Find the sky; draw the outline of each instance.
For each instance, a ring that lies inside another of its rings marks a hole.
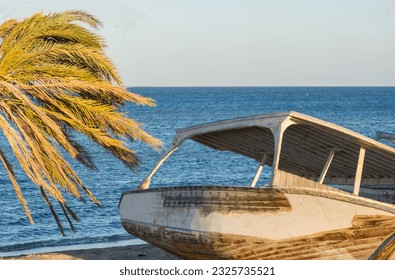
[[[11,1],[0,0],[0,22],[11,18],[22,19],[36,12],[54,12],[73,9],[84,10],[96,16],[104,23],[104,27],[97,32],[106,39],[108,47],[106,52],[118,69],[126,86],[345,86],[395,86],[395,0],[198,0],[129,0],[110,1],[106,0],[35,0],[17,0]]]

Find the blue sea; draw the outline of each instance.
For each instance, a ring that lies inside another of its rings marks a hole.
[[[373,138],[378,130],[395,132],[395,88],[391,87],[146,87],[142,88],[129,88],[130,91],[156,99],[157,107],[146,107],[129,104],[123,108],[126,114],[136,120],[143,123],[146,130],[164,142],[165,146],[169,146],[177,129],[208,122],[231,118],[286,111],[297,111],[338,124]],[[163,153],[154,151],[140,143],[129,144],[143,162],[137,172],[132,172],[117,160],[82,136],[78,138],[92,154],[99,170],[93,172],[72,161],[73,166],[84,182],[102,203],[101,209],[89,201],[86,205],[67,196],[69,204],[79,217],[81,221],[75,224],[76,228],[75,234],[67,228],[67,222],[62,220],[66,230],[66,237],[62,237],[50,212],[40,195],[38,190],[17,167],[17,163],[12,157],[19,180],[35,221],[34,225],[30,224],[17,199],[4,168],[0,167],[0,257],[5,256],[86,247],[100,247],[142,243],[126,233],[121,224],[118,209],[118,203],[122,192],[136,187],[152,168]],[[153,178],[151,186],[192,185],[212,184],[217,185],[249,185],[254,175],[258,162],[225,152],[212,151],[191,141],[187,141],[163,166]],[[0,134],[0,145],[5,152],[11,152],[7,143]],[[261,178],[262,182],[268,178],[268,171]]]

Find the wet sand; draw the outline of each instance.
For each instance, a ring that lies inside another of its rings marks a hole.
[[[68,251],[45,253],[24,255],[20,256],[3,258],[8,260],[12,259],[21,260],[166,260],[179,259],[175,256],[171,255],[164,251],[158,248],[148,244],[141,245],[133,245],[118,247],[88,249],[72,250]]]

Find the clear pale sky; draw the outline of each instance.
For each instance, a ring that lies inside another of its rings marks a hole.
[[[128,1],[90,0],[84,1],[66,0],[8,1],[0,0],[0,21],[12,18],[21,19],[39,11],[45,12],[78,9],[92,13],[103,21],[104,27],[98,32],[106,39],[108,46],[107,53],[118,68],[125,85],[130,86],[330,86],[359,85],[395,86],[395,0],[194,0],[132,0]]]

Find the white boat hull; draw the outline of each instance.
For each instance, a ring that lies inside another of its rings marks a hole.
[[[306,190],[302,188],[278,188],[264,189],[240,187],[176,187],[125,192],[120,202],[119,208],[123,226],[128,232],[137,237],[183,258],[190,259],[367,259],[373,254],[380,244],[395,232],[395,206],[333,190]]]

